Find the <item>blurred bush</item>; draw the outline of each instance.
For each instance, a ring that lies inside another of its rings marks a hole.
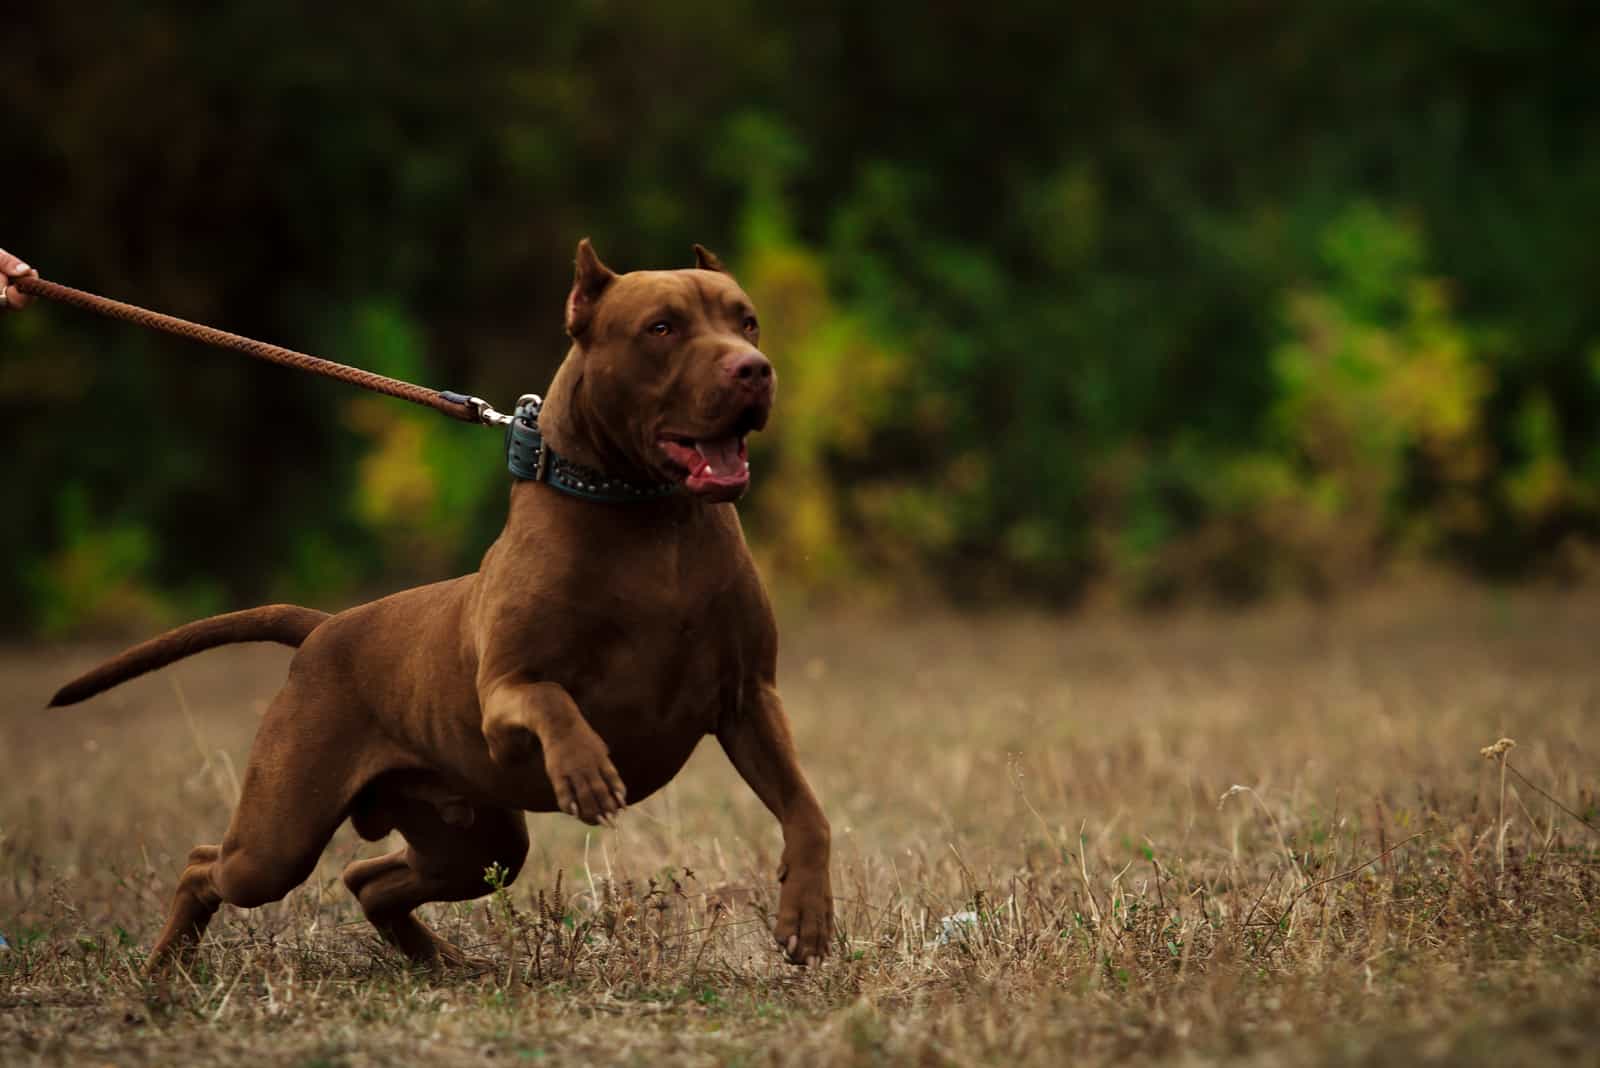
[[[66,281],[422,382],[508,401],[545,383],[565,348],[558,324],[575,238],[589,233],[616,268],[686,265],[693,240],[718,248],[757,299],[781,380],[779,417],[756,447],[757,484],[743,511],[772,574],[804,590],[1016,597],[1060,605],[1102,593],[1143,603],[1339,589],[1419,558],[1492,577],[1587,573],[1600,529],[1599,91],[1590,72],[1600,29],[1593,5],[1488,3],[1002,5],[653,5],[626,0],[549,9],[495,2],[442,7],[401,0],[376,19],[353,9],[245,2],[212,8],[112,1],[91,19],[50,4],[13,12],[0,51],[7,78],[1,242]],[[498,437],[311,379],[49,308],[0,320],[0,392],[11,481],[0,546],[14,564],[0,579],[12,627],[60,633],[150,621],[273,596],[325,603],[472,565],[503,519],[505,485]]]

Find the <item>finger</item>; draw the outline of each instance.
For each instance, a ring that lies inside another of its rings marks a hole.
[[[0,292],[4,298],[0,303],[0,310],[25,308],[33,299],[14,286],[4,284],[4,278],[37,277],[37,272],[28,264],[19,258],[0,250]]]

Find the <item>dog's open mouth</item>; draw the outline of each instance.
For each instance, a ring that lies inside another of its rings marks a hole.
[[[683,484],[689,492],[717,501],[731,501],[742,495],[750,481],[748,451],[744,432],[718,438],[696,439],[675,435],[660,438],[659,445],[674,466],[684,471]]]

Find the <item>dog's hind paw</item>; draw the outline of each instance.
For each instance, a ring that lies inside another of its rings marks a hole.
[[[436,956],[429,966],[440,971],[479,973],[491,971],[495,968],[495,962],[486,957],[468,953],[452,943],[435,936]]]
[[[412,952],[398,946],[410,967],[435,973],[470,974],[484,973],[494,969],[494,962],[487,958],[467,953],[455,944],[437,936],[430,931],[428,937],[430,941],[426,948],[419,946],[409,947],[420,952]]]

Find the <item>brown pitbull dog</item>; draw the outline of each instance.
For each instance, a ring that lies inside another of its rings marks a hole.
[[[775,939],[794,963],[815,963],[827,953],[832,931],[829,825],[800,768],[775,680],[778,633],[733,504],[749,484],[745,436],[766,424],[776,388],[751,301],[714,255],[696,246],[698,269],[614,274],[583,241],[565,319],[573,344],[553,381],[538,421],[546,443],[558,456],[621,482],[675,491],[621,504],[586,500],[531,479],[513,484],[507,523],[475,574],[398,593],[332,616],[299,606],[268,606],[194,622],[136,647],[61,689],[51,705],[69,704],[203,649],[234,642],[271,641],[298,647],[285,684],[264,715],[252,747],[237,808],[220,845],[197,845],[182,873],[168,922],[151,952],[152,968],[199,939],[221,902],[250,908],[280,899],[309,876],[332,834],[346,818],[369,841],[398,830],[406,847],[346,867],[344,881],[382,937],[418,963],[463,959],[411,914],[424,902],[468,900],[488,894],[485,869],[497,863],[515,877],[529,846],[523,811],[564,811],[590,824],[604,822],[671,781],[704,736],[714,734],[738,771],[778,820],[784,838]]]

